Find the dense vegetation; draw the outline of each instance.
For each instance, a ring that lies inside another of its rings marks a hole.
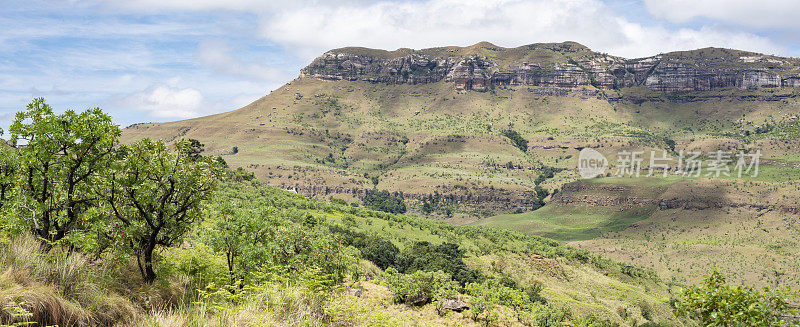
[[[118,144],[119,129],[100,109],[57,114],[41,99],[36,99],[27,110],[18,114],[10,130],[14,146],[1,146],[0,176],[3,187],[0,226],[0,262],[6,270],[0,273],[0,322],[20,327],[33,324],[68,326],[120,325],[242,326],[263,325],[410,325],[437,320],[432,324],[559,326],[570,322],[578,326],[613,326],[621,323],[686,323],[639,289],[653,292],[665,288],[650,271],[614,262],[548,239],[504,230],[473,226],[457,226],[404,214],[402,195],[373,190],[364,200],[365,209],[340,200],[323,202],[261,184],[243,169],[231,170],[221,157],[204,157],[200,142],[182,139],[172,146],[147,139],[124,145]],[[736,320],[745,309],[728,310],[735,320],[716,320],[719,305],[733,296],[745,304],[742,308],[758,306],[757,321],[778,322],[775,318],[788,311],[782,295],[762,295],[749,289],[730,289],[723,280],[686,291],[682,304],[689,316],[719,324]],[[535,279],[553,275],[558,282],[601,289],[587,305],[576,296],[545,292],[550,285],[513,271],[542,271]],[[603,290],[626,292],[612,301],[630,301],[637,309],[605,305]],[[389,293],[387,301],[381,300],[382,289]],[[463,313],[445,305],[459,304]],[[752,296],[736,297],[743,292]]]
[[[391,193],[385,190],[377,190],[373,189],[371,190],[367,190],[365,195],[362,201],[366,207],[375,210],[391,213],[405,213],[407,209],[402,193],[397,192]]]
[[[506,137],[518,148],[523,152],[527,152],[528,148],[528,141],[521,136],[517,131],[511,129],[507,129],[502,131],[502,135]]]

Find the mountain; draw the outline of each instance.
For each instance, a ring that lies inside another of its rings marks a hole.
[[[411,213],[459,224],[478,224],[502,227],[548,237],[621,261],[655,270],[661,278],[680,283],[697,283],[709,266],[716,266],[736,281],[759,285],[800,286],[800,264],[792,254],[800,250],[798,228],[800,176],[800,86],[797,82],[800,60],[741,51],[713,48],[668,53],[641,59],[626,59],[599,53],[573,42],[504,48],[484,42],[472,46],[389,51],[347,47],[326,52],[302,70],[299,77],[243,108],[221,114],[175,122],[138,124],[124,129],[124,141],[148,137],[170,140],[193,137],[205,144],[207,154],[220,155],[233,167],[244,167],[265,183],[309,196],[359,202],[370,189],[402,192]],[[708,152],[718,150],[762,153],[759,176],[712,178],[669,174],[669,178],[604,178],[581,182],[576,168],[579,151],[588,147],[598,151],[611,161],[607,175],[614,172],[619,151],[665,151],[674,158],[682,151]]]
[[[577,43],[536,44],[506,49],[484,42],[472,46],[389,51],[347,47],[326,52],[302,70],[299,77],[240,110],[211,116],[163,124],[138,124],[125,129],[124,138],[130,140],[148,136],[166,139],[195,138],[204,143],[209,153],[222,155],[233,167],[244,167],[269,184],[313,196],[353,199],[362,197],[366,189],[376,188],[403,192],[413,204],[438,193],[456,221],[470,221],[490,214],[532,210],[539,206],[533,182],[547,176],[541,186],[551,191],[575,179],[576,155],[584,147],[593,147],[608,156],[623,148],[684,150],[717,148],[760,149],[765,155],[778,157],[799,152],[797,143],[784,141],[797,135],[798,95],[800,60],[734,50],[713,48],[669,53],[641,59],[626,59],[595,52]],[[506,130],[516,131],[529,143],[527,153],[502,134]],[[761,126],[773,126],[768,133]]]

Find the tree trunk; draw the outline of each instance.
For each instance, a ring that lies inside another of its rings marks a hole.
[[[152,284],[156,279],[156,275],[153,268],[153,253],[155,246],[155,242],[149,242],[143,252],[144,262],[144,273],[143,278],[144,282],[148,284]]]

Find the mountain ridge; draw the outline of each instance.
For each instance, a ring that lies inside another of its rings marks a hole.
[[[710,47],[694,50],[671,52],[648,57],[629,59],[596,52],[576,42],[567,41],[560,43],[536,43],[513,48],[503,48],[484,41],[468,47],[449,46],[415,50],[403,48],[392,51],[355,47],[346,47],[327,51],[301,70],[300,76],[330,80],[364,81],[391,84],[425,84],[443,80],[453,83],[456,90],[486,91],[494,87],[507,85],[548,86],[575,88],[589,85],[602,89],[617,89],[627,87],[643,86],[653,90],[671,93],[686,91],[703,91],[734,87],[744,90],[757,88],[800,87],[800,59],[786,58],[745,51]]]

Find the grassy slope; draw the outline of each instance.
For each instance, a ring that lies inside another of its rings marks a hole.
[[[436,244],[443,242],[459,244],[467,252],[466,263],[490,276],[506,274],[525,286],[536,281],[544,283],[543,294],[553,306],[568,306],[576,316],[592,313],[614,320],[620,319],[615,312],[618,307],[630,305],[632,312],[637,312],[638,304],[642,301],[653,307],[657,319],[673,319],[667,302],[671,296],[669,288],[658,280],[647,277],[633,277],[625,272],[628,268],[620,265],[547,239],[499,229],[473,226],[457,226],[408,215],[395,215],[310,200],[273,188],[264,194],[263,203],[273,203],[285,209],[296,209],[323,219],[325,223],[380,236],[390,240],[401,248],[415,241],[426,241]],[[227,191],[233,196],[241,192],[232,189]],[[648,274],[643,271],[636,271],[633,275]]]
[[[491,226],[511,229],[534,235],[538,235],[565,242],[587,240],[595,238],[607,232],[622,230],[630,225],[646,218],[654,211],[654,207],[635,208],[621,211],[613,208],[603,207],[599,208],[588,206],[559,206],[551,205],[529,213],[499,215],[478,221],[475,225]]]
[[[680,283],[696,283],[709,267],[717,266],[735,281],[759,285],[779,284],[796,288],[800,287],[796,256],[791,254],[800,248],[800,236],[793,214],[784,208],[798,208],[800,185],[793,167],[767,166],[763,175],[750,180],[726,179],[719,180],[678,178],[658,179],[603,178],[582,182],[596,185],[623,186],[626,190],[606,193],[591,188],[564,192],[559,195],[584,200],[568,204],[552,203],[537,211],[515,215],[500,215],[486,219],[480,224],[510,228],[534,235],[552,236],[569,244],[623,261],[656,270],[662,278]],[[670,201],[678,204],[673,207],[641,207],[621,205],[588,205],[587,203],[600,199],[632,197]],[[758,206],[769,206],[765,210]]]
[[[640,104],[627,100],[631,97],[665,99],[663,94],[637,88],[620,90],[621,101],[608,102],[601,91],[588,87],[567,96],[544,96],[522,87],[498,88],[491,92],[455,92],[451,84],[443,82],[423,85],[387,85],[362,82],[326,81],[300,78],[241,109],[212,116],[164,124],[142,124],[125,129],[123,139],[128,142],[145,136],[170,140],[182,137],[195,138],[206,144],[208,153],[222,155],[233,167],[243,167],[256,173],[257,178],[270,184],[287,188],[309,186],[350,189],[370,188],[374,185],[367,176],[379,176],[378,188],[415,194],[429,194],[437,191],[448,194],[497,196],[495,190],[501,190],[512,200],[511,205],[497,205],[482,208],[479,204],[469,205],[472,209],[499,213],[515,211],[513,199],[527,198],[542,165],[573,168],[579,148],[590,146],[611,157],[622,148],[652,150],[665,148],[664,138],[676,139],[678,149],[710,149],[723,145],[739,148],[757,148],[770,158],[800,153],[800,145],[790,142],[785,131],[745,137],[740,133],[768,121],[781,121],[800,107],[795,99],[768,102],[735,100],[738,95],[766,96],[774,91],[716,91],[726,97],[706,101],[685,103],[651,101]],[[498,133],[510,126],[530,141],[527,155]],[[553,189],[576,178],[569,169],[544,184],[546,188]],[[524,169],[509,169],[503,166],[510,161]],[[352,200],[351,194],[335,189],[339,196]],[[613,97],[619,91],[602,91]]]
[[[388,291],[372,273],[364,273],[358,281],[346,282],[346,287],[364,289],[364,296],[358,297],[348,294],[344,288],[321,297],[297,285],[284,285],[278,282],[260,285],[255,299],[239,299],[236,306],[219,309],[204,298],[198,298],[195,289],[205,287],[195,279],[217,278],[227,279],[224,255],[209,250],[198,243],[202,236],[191,233],[184,246],[159,253],[163,259],[157,267],[160,279],[150,287],[142,283],[133,262],[126,262],[118,257],[106,255],[96,258],[79,253],[70,254],[58,248],[46,256],[38,255],[38,243],[29,237],[18,237],[0,244],[0,261],[6,268],[0,275],[0,304],[20,303],[34,313],[32,320],[67,326],[109,325],[230,326],[248,326],[252,323],[276,325],[415,326],[419,325],[458,326],[475,324],[468,317],[469,313],[438,315],[434,304],[413,308],[391,303]],[[378,235],[402,247],[417,241],[457,243],[466,253],[465,260],[469,266],[489,276],[508,275],[523,286],[540,281],[543,285],[542,294],[553,307],[568,307],[576,318],[590,313],[619,322],[643,321],[640,308],[646,303],[653,320],[680,323],[673,315],[668,303],[672,297],[669,287],[646,271],[610,261],[547,239],[505,230],[471,226],[457,226],[408,215],[395,215],[309,199],[277,188],[245,184],[225,184],[213,200],[228,206],[271,209],[300,217],[311,215],[329,226],[337,226]],[[211,205],[206,213],[206,223],[212,223],[219,218]],[[501,319],[511,322],[516,320],[514,313],[508,312]],[[623,307],[631,315],[624,319],[616,313]],[[8,311],[0,310],[0,321],[5,321]]]

